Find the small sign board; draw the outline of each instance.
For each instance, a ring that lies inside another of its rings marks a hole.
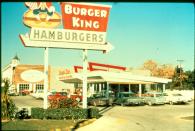
[[[77,3],[65,2],[61,2],[60,5],[61,5],[62,17],[63,25],[65,29],[78,30],[92,31],[101,32],[106,32],[107,28],[109,13],[111,6],[105,5],[101,5],[85,3]]]

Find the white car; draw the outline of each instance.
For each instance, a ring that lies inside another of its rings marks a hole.
[[[188,98],[187,100],[186,97],[185,98],[182,94],[178,93],[163,93],[163,94],[165,98],[165,102],[171,104],[171,105],[174,104],[183,103],[187,103],[188,102]]]
[[[192,98],[193,95],[191,95],[195,93],[194,92],[192,93],[188,91],[179,91],[179,93],[183,95],[188,101],[189,102],[193,100],[193,96]]]
[[[160,92],[148,92],[144,95],[146,95],[144,98],[146,104],[151,105],[149,106],[154,105],[164,105],[165,103],[165,99],[162,93]]]
[[[37,99],[43,99],[44,97],[44,91],[42,90],[37,90],[36,92],[31,94],[31,95]]]

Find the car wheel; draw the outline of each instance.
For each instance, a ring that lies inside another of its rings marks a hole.
[[[152,102],[148,102],[148,105],[151,106],[152,106]]]
[[[94,100],[93,105],[96,106],[97,106],[96,102]]]
[[[173,105],[173,102],[171,101],[168,103],[171,105]]]

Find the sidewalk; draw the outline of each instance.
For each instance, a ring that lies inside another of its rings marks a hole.
[[[103,116],[91,124],[87,125],[76,130],[77,131],[126,131],[133,130],[134,128],[138,129],[139,128],[140,130],[141,131],[143,131],[143,128],[138,125],[133,124],[133,123],[131,124],[128,120],[120,118],[116,118],[108,116]],[[139,130],[136,130],[138,131],[139,131]]]

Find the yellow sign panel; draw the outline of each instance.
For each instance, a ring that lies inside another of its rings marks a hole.
[[[30,9],[24,14],[23,18],[23,22],[26,26],[30,27],[53,28],[54,28],[60,25],[61,21],[61,16],[56,12],[55,11],[55,7],[50,5],[51,6],[47,6],[50,4],[47,4],[52,2],[25,2],[25,5]]]

